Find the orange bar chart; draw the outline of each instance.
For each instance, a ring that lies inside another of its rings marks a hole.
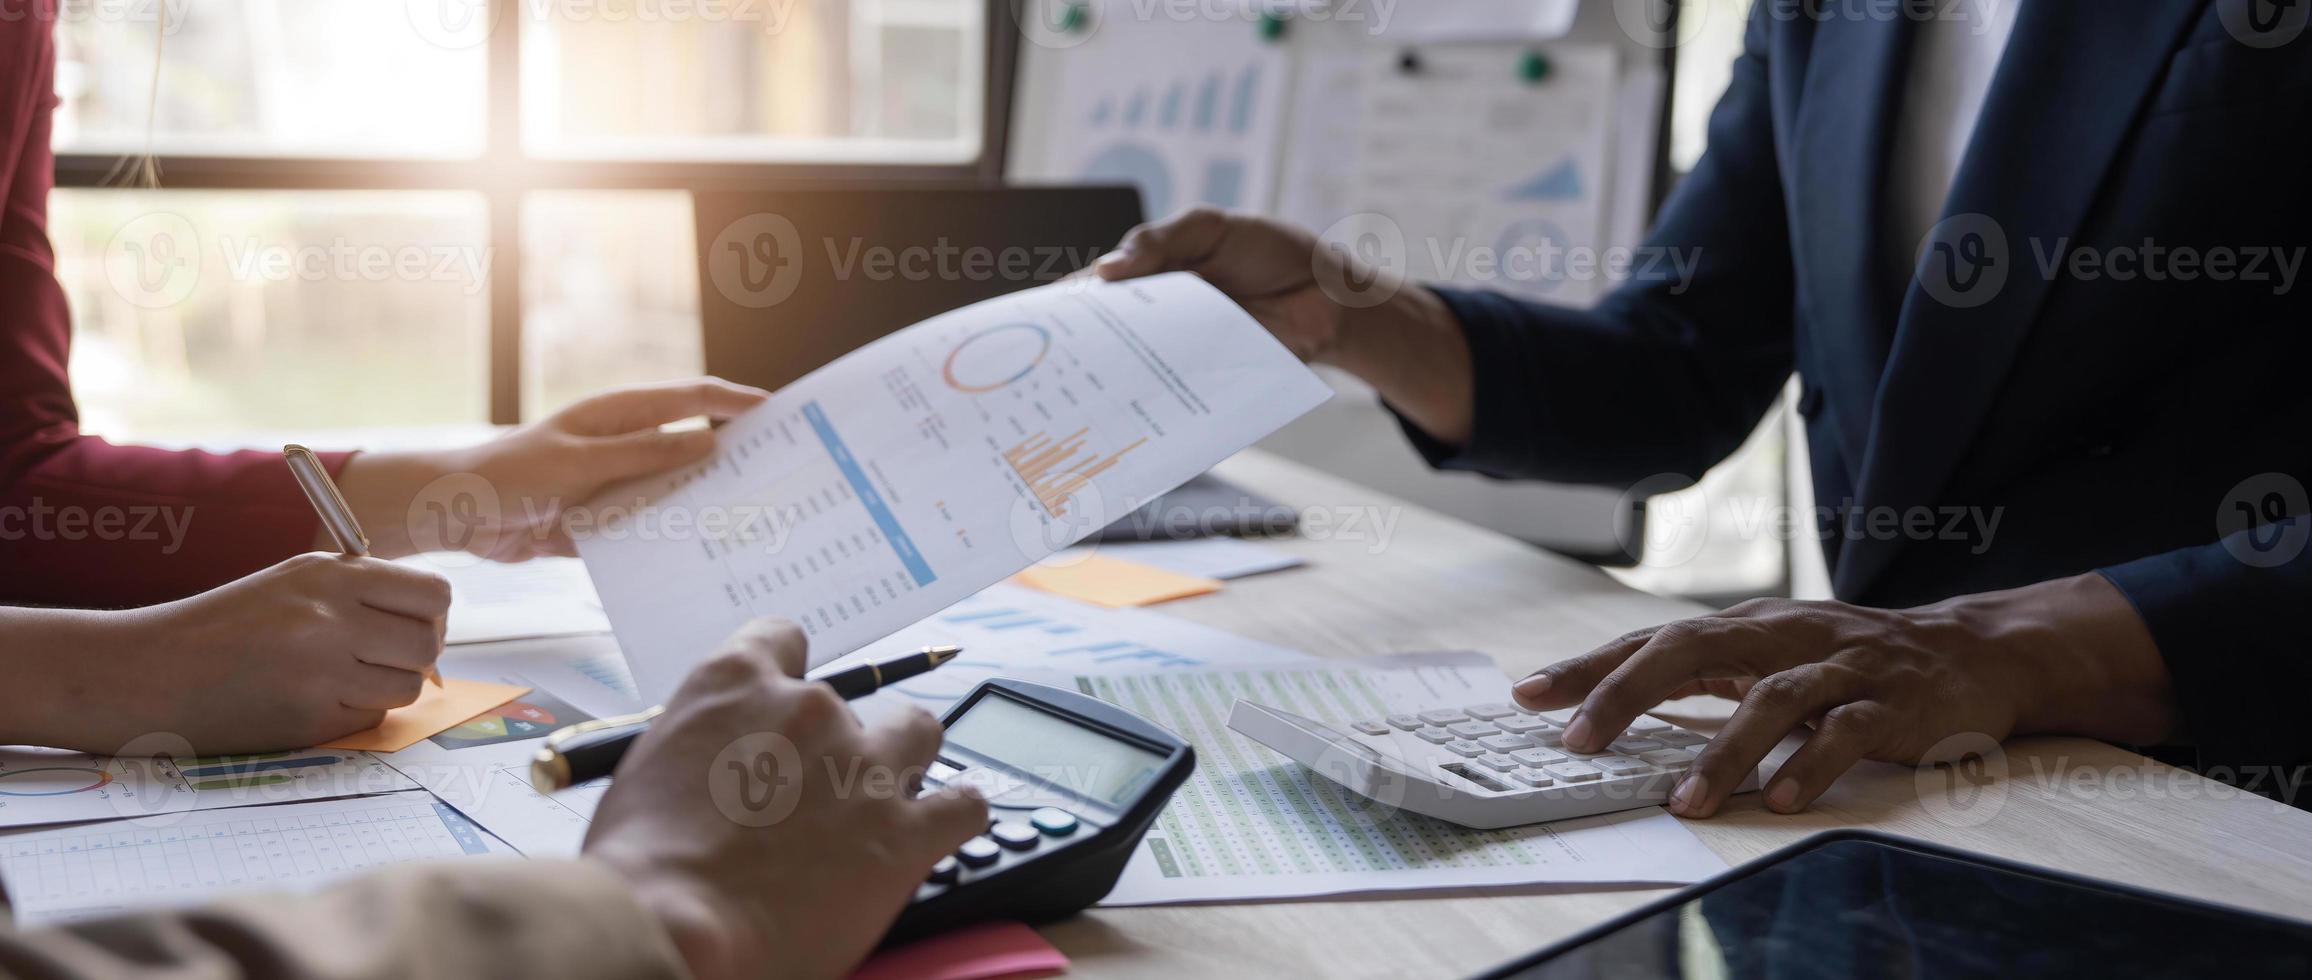
[[[1073,495],[1097,476],[1110,469],[1127,454],[1147,441],[1142,438],[1107,456],[1084,455],[1084,445],[1089,429],[1080,429],[1055,441],[1045,432],[1032,435],[1004,453],[1005,460],[1031,489],[1048,513],[1055,517],[1065,514]]]

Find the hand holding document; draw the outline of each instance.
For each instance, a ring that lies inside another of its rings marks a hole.
[[[645,700],[659,701],[739,624],[761,615],[791,618],[809,632],[816,666],[923,618],[1096,531],[1134,506],[1195,476],[1322,402],[1330,390],[1242,310],[1200,279],[1183,273],[1117,283],[1070,281],[1032,289],[943,314],[875,341],[796,382],[717,432],[718,451],[704,464],[614,489],[593,503],[596,525],[578,530],[579,546]]]

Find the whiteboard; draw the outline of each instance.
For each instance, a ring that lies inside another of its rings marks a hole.
[[[1125,183],[1140,187],[1151,220],[1203,203],[1282,218],[1416,279],[1483,287],[1556,304],[1587,306],[1614,283],[1537,257],[1583,250],[1593,261],[1638,244],[1648,219],[1666,88],[1662,38],[1619,16],[1619,4],[1477,0],[1399,0],[1386,24],[1378,0],[1297,4],[1280,38],[1267,36],[1244,4],[1219,0],[1097,0],[1086,23],[1071,32],[1032,12],[1023,27],[1006,173],[1013,183]],[[1626,549],[1630,501],[1615,490],[1490,481],[1467,474],[1430,472],[1408,448],[1376,396],[1350,379],[1335,378],[1342,396],[1265,442],[1262,447],[1529,541],[1577,554],[1606,555]],[[1524,62],[1537,51],[1550,63],[1544,78],[1528,78]],[[1512,271],[1474,258],[1522,258]],[[1028,0],[1031,10],[1054,11],[1057,0]]]

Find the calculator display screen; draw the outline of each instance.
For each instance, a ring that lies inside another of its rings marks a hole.
[[[1121,806],[1155,777],[1168,756],[1006,698],[992,695],[983,697],[947,728],[946,742],[1078,794],[1112,806]]]

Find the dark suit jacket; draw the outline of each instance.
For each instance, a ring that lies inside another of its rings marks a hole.
[[[2025,2],[1938,227],[1917,267],[1882,244],[1888,165],[1913,23],[1848,15],[1792,16],[1801,4],[1760,0],[1729,89],[1711,116],[1708,153],[1667,203],[1648,244],[1698,255],[1690,275],[1637,276],[1589,312],[1550,308],[1483,292],[1444,291],[1475,352],[1476,433],[1458,451],[1413,435],[1434,463],[1499,475],[1627,485],[1665,473],[1697,476],[1737,447],[1795,370],[1819,506],[1856,509],[1823,538],[1839,598],[1893,607],[2101,569],[2139,608],[2168,662],[2193,744],[2205,766],[2301,766],[2312,757],[2297,701],[2312,684],[2304,621],[2312,590],[2304,487],[2312,471],[2312,284],[2292,281],[2277,260],[2312,241],[2312,184],[2300,176],[2312,142],[2312,39],[2299,4],[2271,35],[2241,35],[2273,14],[2268,0],[2171,0],[2126,6],[2055,0]],[[1993,535],[1925,533],[1865,523],[1922,508],[1977,508],[2000,517]],[[2082,275],[2066,256],[2082,249],[2132,275]],[[2223,541],[2252,515],[2285,519]],[[2234,256],[2223,279],[2206,262],[2221,249]]]

